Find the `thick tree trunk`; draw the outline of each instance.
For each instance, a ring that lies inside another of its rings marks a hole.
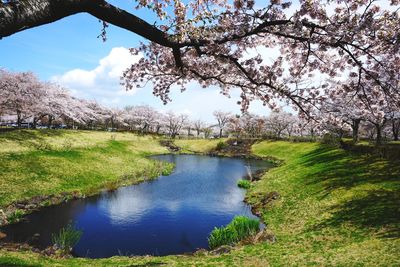
[[[399,140],[400,124],[400,119],[393,119],[392,122],[392,130],[394,141],[398,141]]]
[[[381,145],[382,143],[382,126],[379,124],[375,124],[376,132],[376,143],[377,145]]]
[[[352,129],[352,133],[353,143],[355,143],[359,142],[359,127],[361,120],[359,119],[353,119],[352,122],[352,126],[351,124]]]
[[[37,121],[40,119],[38,117],[34,117],[33,120],[32,128],[35,129],[36,129],[37,125]]]
[[[49,115],[48,118],[48,129],[50,129],[52,124],[53,118],[53,116]]]
[[[219,133],[219,138],[222,138],[222,134],[223,130],[221,127]]]
[[[21,128],[22,120],[21,115],[21,111],[18,110],[17,113],[17,127],[20,128]]]
[[[114,124],[114,120],[111,116],[111,121],[110,119],[111,125],[111,131],[114,131],[114,127],[115,129]]]

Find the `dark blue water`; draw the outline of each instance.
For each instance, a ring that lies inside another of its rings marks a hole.
[[[17,224],[4,227],[0,231],[7,233],[7,240],[20,241],[28,241],[41,248],[51,245],[51,235],[56,233],[70,221],[74,222],[77,228],[83,231],[81,239],[72,252],[77,256],[95,258],[109,257],[116,255],[161,255],[176,254],[194,251],[198,248],[207,248],[207,238],[214,227],[228,224],[235,215],[245,215],[253,218],[249,206],[243,202],[245,191],[237,187],[237,181],[248,174],[249,166],[252,171],[269,168],[270,164],[264,161],[192,155],[160,155],[152,158],[172,162],[176,165],[175,171],[169,176],[162,176],[157,180],[137,185],[121,188],[112,192],[105,192],[99,195],[85,199],[74,200],[54,207],[48,207],[27,216],[26,220]],[[37,232],[36,239],[31,239]]]

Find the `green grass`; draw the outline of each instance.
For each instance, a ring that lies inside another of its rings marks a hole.
[[[226,137],[221,139],[178,139],[174,140],[174,143],[178,146],[182,148],[182,152],[185,153],[206,153],[210,152],[215,149],[220,142],[222,142],[226,141]]]
[[[223,141],[219,141],[216,146],[216,150],[221,150],[227,146],[225,142]]]
[[[249,193],[251,203],[258,203],[258,193],[277,191],[282,197],[272,208],[267,206],[262,215],[269,228],[277,234],[278,243],[267,246],[267,256],[272,265],[283,265],[285,261],[290,265],[377,266],[391,266],[400,264],[400,216],[400,159],[390,161],[372,156],[352,153],[315,143],[262,142],[253,146],[253,152],[257,155],[271,155],[286,161],[282,166],[270,170],[262,180],[256,183]]]
[[[73,225],[71,223],[61,229],[59,233],[55,234],[53,234],[52,239],[53,243],[56,247],[58,249],[65,253],[67,253],[71,251],[74,246],[78,243],[81,237],[82,233],[82,231],[75,229]]]
[[[208,239],[209,246],[212,250],[223,245],[231,245],[236,243],[248,237],[256,234],[259,230],[259,220],[253,219],[243,216],[236,216],[227,226],[218,228],[216,227],[211,233]]]
[[[249,189],[251,186],[251,182],[248,180],[239,180],[238,183],[238,187],[245,189]]]
[[[247,191],[249,202],[261,206],[262,197],[273,191],[277,191],[281,197],[262,208],[261,215],[269,230],[276,235],[276,242],[239,246],[229,253],[221,255],[200,254],[196,255],[177,255],[162,257],[116,257],[95,260],[74,258],[70,259],[54,259],[27,251],[15,252],[0,250],[0,265],[17,266],[138,266],[143,265],[194,266],[400,266],[400,210],[400,164],[399,159],[391,161],[373,156],[353,153],[315,143],[307,143],[273,142],[265,141],[253,145],[253,153],[259,156],[272,156],[285,162],[278,167],[271,169]],[[127,150],[136,159],[146,162],[142,155],[165,151],[156,141],[148,138],[126,137],[138,141],[116,140],[121,147],[112,149],[113,145],[109,143],[109,133],[105,139],[97,136],[98,142],[91,140],[88,133],[77,132],[76,136],[82,136],[90,145],[73,146],[74,153],[85,156],[80,159],[85,163],[87,156],[102,159],[102,154],[95,151],[104,149],[118,160],[124,161]],[[19,179],[24,180],[18,169],[9,169],[9,174],[15,178],[6,183],[1,180],[0,191],[4,184],[13,195],[15,199],[24,197],[23,187],[19,186]],[[219,140],[175,140],[178,146],[182,143],[199,152],[215,147]],[[47,159],[49,151],[30,151],[21,153],[13,152],[13,159],[7,159],[8,164],[27,167],[28,163],[24,163],[26,153],[37,153]],[[63,136],[55,136],[57,144],[52,145],[62,148]],[[83,178],[73,188],[86,188]],[[46,185],[47,193],[59,187]],[[84,172],[78,168],[79,164],[76,161],[74,172]],[[55,175],[47,178],[58,184]],[[131,170],[143,168],[134,163]],[[1,156],[0,164],[4,164],[3,159],[8,152]],[[35,183],[33,175],[25,184],[29,181]],[[104,180],[98,180],[98,186],[103,184]],[[122,164],[110,164],[114,168]],[[61,157],[64,162],[70,157]],[[73,133],[68,138],[76,138]],[[43,134],[46,141],[50,138]],[[97,165],[92,170],[96,172],[96,167],[102,167]],[[24,170],[24,175],[30,174]],[[8,178],[2,175],[1,179]]]
[[[41,195],[58,194],[64,192],[78,192],[82,194],[93,194],[104,188],[112,189],[123,184],[135,183],[157,176],[166,170],[166,165],[146,158],[149,154],[166,153],[166,149],[158,144],[158,140],[148,137],[140,137],[127,133],[115,133],[80,131],[64,131],[54,130],[52,131],[16,131],[0,134],[0,142],[7,145],[2,145],[0,151],[0,208],[18,200],[27,199]],[[115,136],[115,140],[111,140],[111,135]],[[68,147],[63,146],[68,142]],[[47,145],[37,145],[43,143]]]
[[[7,218],[7,221],[11,224],[15,223],[21,220],[25,214],[25,212],[23,210],[17,209],[15,211],[10,214]]]

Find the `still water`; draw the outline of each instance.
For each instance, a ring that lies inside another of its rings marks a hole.
[[[44,208],[27,216],[25,220],[17,224],[4,227],[0,230],[7,234],[7,240],[22,242],[29,241],[34,245],[41,248],[51,245],[51,236],[72,221],[78,229],[82,230],[83,234],[79,242],[72,251],[75,256],[95,258],[100,258],[118,255],[161,255],[176,254],[194,251],[199,248],[207,248],[207,238],[213,228],[228,224],[235,215],[245,215],[253,218],[249,206],[243,202],[245,191],[237,187],[237,181],[247,175],[249,171],[253,172],[271,167],[270,163],[264,161],[221,157],[215,157],[196,155],[159,155],[151,158],[171,162],[176,165],[174,172],[168,176],[162,176],[153,181],[126,187],[110,192],[105,192],[97,196],[72,201],[60,205]]]

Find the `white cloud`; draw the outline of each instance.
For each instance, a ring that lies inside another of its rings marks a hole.
[[[99,60],[98,66],[91,70],[86,70],[78,68],[69,71],[63,74],[52,77],[52,80],[66,87],[77,97],[88,99],[94,99],[100,103],[108,106],[121,108],[128,105],[138,105],[147,104],[163,112],[171,110],[177,113],[184,113],[189,115],[193,119],[201,119],[210,122],[214,121],[212,113],[216,110],[230,111],[236,114],[240,114],[240,106],[236,104],[240,97],[240,90],[231,90],[231,98],[221,95],[218,87],[212,87],[204,89],[195,82],[189,83],[186,87],[186,91],[181,93],[179,88],[172,89],[170,95],[172,102],[165,105],[156,97],[152,93],[152,88],[150,84],[144,88],[126,91],[124,87],[120,85],[120,77],[123,71],[133,63],[137,61],[140,57],[131,55],[128,49],[121,47],[117,47],[112,49],[107,56]],[[250,106],[249,111],[261,115],[268,115],[269,109],[263,106],[260,101],[254,101]],[[268,57],[274,57],[277,51],[262,50],[258,51]]]
[[[52,80],[70,89],[73,94],[79,97],[90,99],[95,99],[103,104],[110,105],[115,105],[121,102],[122,100],[127,94],[126,90],[120,84],[119,78],[124,70],[137,61],[141,56],[134,56],[129,53],[129,50],[123,47],[114,47],[107,56],[99,60],[99,65],[95,68],[91,70],[75,69],[69,71],[63,74],[52,77]],[[132,90],[128,92],[131,96],[136,93],[136,90]]]

